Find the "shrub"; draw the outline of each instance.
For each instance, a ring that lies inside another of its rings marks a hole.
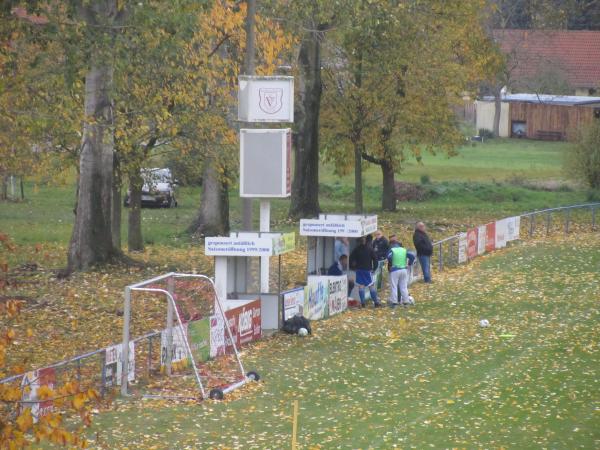
[[[570,148],[567,155],[566,164],[566,168],[571,177],[579,181],[584,181],[592,190],[600,189],[600,120],[594,119],[591,123],[581,128],[578,133],[576,141]]]
[[[431,183],[431,180],[429,175],[428,174],[424,174],[420,176],[420,183],[423,185],[427,185]]]

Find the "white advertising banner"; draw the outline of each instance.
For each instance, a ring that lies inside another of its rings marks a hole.
[[[496,234],[495,247],[497,249],[506,247],[508,231],[508,221],[511,219],[503,219],[497,221],[495,226]]]
[[[173,326],[172,331],[171,362],[179,362],[184,360],[187,358],[187,354],[185,346],[185,336],[187,333],[187,324],[184,324],[183,332],[179,326]],[[161,367],[166,365],[167,359],[168,335],[167,329],[164,329],[161,333]]]
[[[331,316],[342,312],[348,308],[348,281],[346,275],[340,276],[328,276],[328,305],[329,315]]]
[[[506,219],[507,223],[507,230],[506,241],[512,241],[520,239],[520,216],[517,216]]]
[[[477,255],[481,255],[485,253],[486,237],[486,227],[487,226],[483,225],[478,227],[478,236]]]
[[[246,237],[207,237],[205,240],[205,254],[208,256],[271,256],[273,253],[273,239],[264,237],[258,237],[254,238]]]
[[[239,76],[238,104],[238,120],[245,122],[294,122],[294,78],[290,76]]]
[[[458,245],[458,263],[461,264],[466,262],[467,260],[467,234],[462,232],[459,236]]]
[[[377,229],[377,216],[373,216],[361,217],[357,216],[345,218],[341,215],[336,217],[321,217],[317,219],[302,219],[300,222],[300,234],[304,236],[320,236],[333,237],[337,236],[350,237],[360,237],[374,233]]]
[[[287,320],[297,314],[303,315],[304,305],[304,287],[301,287],[282,293],[283,300],[284,314],[284,320]]]
[[[106,386],[121,385],[123,349],[122,343],[114,346],[107,347],[105,351],[106,382]],[[132,341],[129,342],[128,363],[128,372],[127,377],[129,383],[135,380],[135,343]]]

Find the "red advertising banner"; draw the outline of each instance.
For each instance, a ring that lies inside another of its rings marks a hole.
[[[30,407],[34,423],[37,423],[40,417],[47,415],[53,412],[54,408],[53,400],[48,400],[38,401],[38,389],[44,385],[54,390],[55,380],[55,368],[43,368],[35,371],[29,372],[24,375],[22,380],[21,385],[23,391],[22,400],[26,406]]]
[[[261,313],[260,300],[258,299],[224,312],[236,347],[261,338],[262,334],[261,323]],[[233,347],[223,320],[219,316],[215,315],[210,318],[210,356],[214,357],[228,353],[233,351]]]
[[[496,246],[496,237],[495,222],[491,222],[486,225],[486,243],[485,248],[486,252],[490,252],[495,250]]]
[[[475,258],[478,253],[478,228],[474,228],[467,231],[467,255],[469,259]]]

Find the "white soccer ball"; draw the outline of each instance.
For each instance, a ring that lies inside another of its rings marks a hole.
[[[305,328],[300,328],[298,331],[298,335],[302,337],[307,336],[308,334],[308,330]]]
[[[415,301],[414,297],[410,296],[408,298],[408,303],[411,305],[415,305]]]
[[[486,328],[484,327],[489,327],[490,324],[488,320],[486,319],[481,319],[479,323],[480,327]]]

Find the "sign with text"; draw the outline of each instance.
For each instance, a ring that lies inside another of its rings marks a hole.
[[[344,220],[343,216],[339,218],[321,217],[317,219],[302,219],[300,222],[300,234],[304,236],[326,236],[333,237],[337,236],[346,237],[361,237],[374,232],[377,230],[377,216],[369,216],[361,217],[355,216]]]
[[[467,257],[470,259],[475,258],[478,254],[478,228],[474,228],[467,231]]]
[[[506,237],[507,241],[512,241],[520,239],[520,216],[515,216],[507,219],[507,233]]]
[[[305,287],[301,287],[288,291],[282,293],[284,321],[297,315],[303,315],[304,309],[304,299]]]
[[[331,276],[327,277],[328,287],[328,315],[331,316],[342,312],[348,308],[348,282],[346,274],[341,276]]]
[[[268,237],[257,237],[253,238],[245,237],[207,237],[205,240],[205,254],[208,256],[272,256],[273,252],[273,239]]]
[[[495,222],[491,222],[486,225],[486,238],[485,251],[487,252],[491,252],[495,250],[496,246],[496,233],[495,228],[496,224]]]
[[[252,341],[260,339],[262,335],[261,322],[261,311],[260,300],[256,300],[243,302],[240,306],[231,309],[225,312],[226,319],[233,339],[235,343],[236,347]],[[210,357],[220,356],[233,351],[232,343],[223,320],[220,315],[213,315],[210,319]]]
[[[187,359],[187,354],[185,346],[185,333],[187,333],[187,324],[183,324],[183,332],[181,327],[177,326],[172,327],[171,362],[175,362],[175,363],[183,361]],[[168,336],[168,329],[161,330],[161,367],[165,367],[167,360]]]
[[[464,263],[467,261],[467,234],[462,232],[459,236],[458,243],[458,262],[459,264]]]
[[[294,122],[294,78],[290,76],[239,76],[238,104],[238,120],[245,122]]]
[[[487,226],[483,225],[478,227],[478,237],[477,254],[482,256],[485,252],[486,242],[486,227]]]
[[[106,347],[105,352],[106,387],[107,386],[121,385],[122,373],[123,347],[122,343],[114,346]],[[135,380],[135,345],[134,341],[130,341],[129,346],[127,370],[128,370],[127,377],[128,382],[131,382]]]
[[[40,417],[46,416],[54,411],[54,403],[53,399],[39,400],[38,391],[42,386],[46,386],[51,389],[54,389],[56,380],[54,368],[43,368],[33,371],[27,372],[23,377],[21,381],[21,388],[22,394],[23,408],[31,408],[31,414],[34,423],[37,423]]]
[[[495,234],[496,232],[495,241],[495,245],[496,249],[498,249],[506,247],[507,241],[508,225],[507,223],[508,219],[504,219],[496,221],[495,226]]]

